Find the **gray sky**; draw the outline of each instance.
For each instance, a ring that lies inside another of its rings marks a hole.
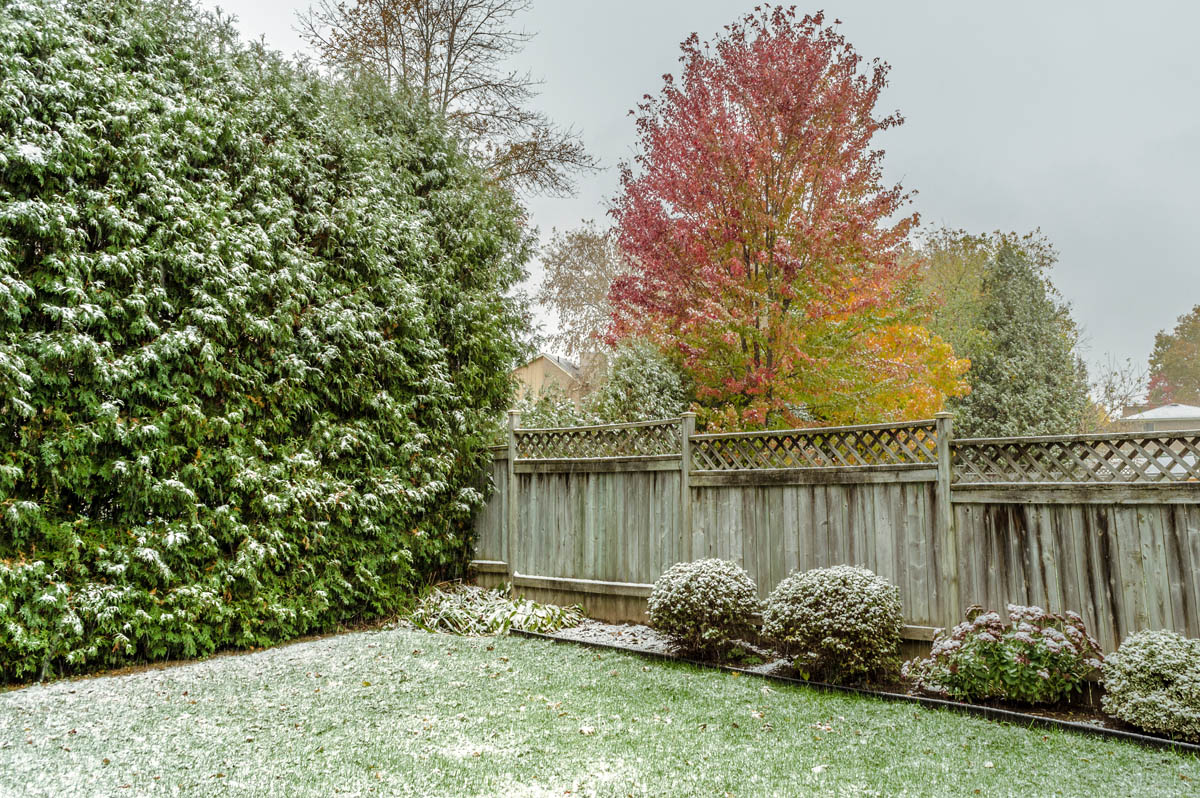
[[[1145,363],[1156,332],[1200,302],[1200,263],[1194,236],[1200,229],[1200,65],[1194,54],[1200,21],[1200,3],[1185,2],[894,2],[883,0],[830,0],[823,4],[828,17],[843,20],[842,31],[864,57],[887,60],[893,68],[880,111],[901,110],[907,123],[882,135],[886,177],[918,192],[914,205],[925,225],[946,225],[975,231],[1043,229],[1061,253],[1054,279],[1085,331],[1088,361],[1102,361],[1107,353]],[[617,188],[616,165],[634,154],[634,120],[626,114],[645,93],[658,93],[664,72],[677,72],[679,44],[692,30],[708,39],[756,4],[751,0],[537,0],[523,23],[536,37],[515,64],[545,79],[539,106],[561,124],[575,127],[605,168],[582,181],[576,198],[534,198],[528,203],[542,235],[592,217],[600,221]],[[242,32],[288,53],[303,47],[294,30],[295,12],[310,0],[201,1],[237,14]]]

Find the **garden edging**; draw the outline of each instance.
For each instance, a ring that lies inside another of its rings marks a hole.
[[[1056,719],[1034,714],[922,696],[917,696],[806,680],[721,664],[690,659],[662,653],[647,651],[614,643],[568,639],[553,635],[514,629],[510,633],[522,637],[545,640],[556,644],[573,644],[591,648],[606,649],[632,654],[645,658],[677,662],[766,680],[788,685],[807,687],[823,691],[870,696],[890,701],[903,702],[1030,727],[1057,729],[1128,741],[1152,747],[1168,749],[1200,755],[1200,745],[1136,732]]]

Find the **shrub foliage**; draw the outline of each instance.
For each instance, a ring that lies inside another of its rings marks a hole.
[[[521,426],[528,428],[566,427],[665,419],[678,417],[689,408],[689,391],[685,379],[676,366],[646,339],[626,339],[613,350],[607,372],[595,390],[584,398],[579,408],[556,384],[547,383],[536,393],[530,393],[516,403],[515,408],[521,412]]]
[[[374,86],[334,83],[237,39],[227,23],[173,0],[22,0],[0,6],[0,569],[0,680],[159,658],[199,656],[222,646],[258,645],[393,611],[425,573],[454,570],[468,546],[465,520],[482,497],[472,486],[492,420],[507,403],[520,308],[505,296],[522,275],[527,243],[513,199],[486,184],[434,120]]]
[[[457,584],[436,587],[420,598],[409,617],[409,622],[426,631],[472,636],[504,635],[511,629],[542,633],[549,633],[579,625],[585,617],[579,604],[568,607],[539,603],[524,597],[512,597],[509,590],[487,589],[473,585]]]
[[[1122,642],[1117,651],[1107,656],[1102,669],[1105,692],[1102,704],[1104,712],[1149,732],[1200,743],[1200,640],[1186,637],[1171,631],[1143,631],[1131,635]]]
[[[689,408],[690,386],[678,366],[647,339],[630,338],[623,341],[612,351],[606,378],[587,399],[587,408],[603,423],[612,423],[662,419],[678,417]]]
[[[1086,677],[1101,665],[1103,658],[1098,644],[1088,633],[1080,616],[1072,611],[1062,615],[1049,613],[1038,607],[1026,607],[1009,604],[1007,622],[997,611],[984,612],[978,607],[968,610],[967,621],[936,635],[929,658],[913,660],[905,664],[903,674],[921,691],[967,701],[1002,699],[1031,704],[1055,703],[1080,690]]]
[[[851,683],[885,676],[899,665],[898,655],[903,618],[898,589],[887,580],[864,568],[842,565],[792,574],[781,582],[767,599],[763,615],[763,635],[794,657],[794,666],[811,678],[840,683]]]
[[[657,580],[649,597],[647,610],[651,626],[668,637],[682,653],[702,657],[718,657],[725,653],[731,641],[752,632],[753,614],[759,609],[756,586],[744,569],[732,562],[711,558],[673,565]]]

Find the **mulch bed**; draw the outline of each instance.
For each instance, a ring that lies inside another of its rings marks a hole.
[[[786,658],[752,643],[739,641],[737,646],[749,663],[698,661],[676,655],[668,641],[651,628],[635,624],[610,624],[590,619],[576,627],[545,634],[513,630],[511,634],[561,643],[573,643],[592,647],[617,650],[648,657],[689,663],[697,666],[750,675],[774,681],[822,690],[872,696],[893,701],[903,701],[1019,725],[1059,729],[1130,741],[1153,747],[1168,748],[1200,755],[1200,745],[1147,734],[1097,711],[1082,707],[1034,708],[1002,703],[975,704],[910,694],[902,683],[864,687],[849,687],[805,680],[795,674]]]

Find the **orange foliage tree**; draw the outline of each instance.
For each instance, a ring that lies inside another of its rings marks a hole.
[[[881,175],[882,150],[871,147],[874,134],[903,122],[898,113],[876,118],[874,109],[889,68],[875,61],[866,70],[851,45],[818,15],[798,17],[794,10],[767,7],[747,16],[712,43],[702,44],[694,33],[683,45],[681,80],[667,76],[660,96],[646,97],[638,112],[639,150],[633,166],[622,167],[622,192],[613,207],[619,243],[635,267],[613,283],[611,340],[633,335],[649,337],[678,358],[694,383],[700,412],[710,428],[790,426],[818,421],[844,423],[924,417],[941,408],[946,397],[966,391],[961,377],[968,365],[924,326],[928,310],[917,300],[915,263],[899,256],[917,215],[899,217],[909,198],[899,186],[884,186]]]

